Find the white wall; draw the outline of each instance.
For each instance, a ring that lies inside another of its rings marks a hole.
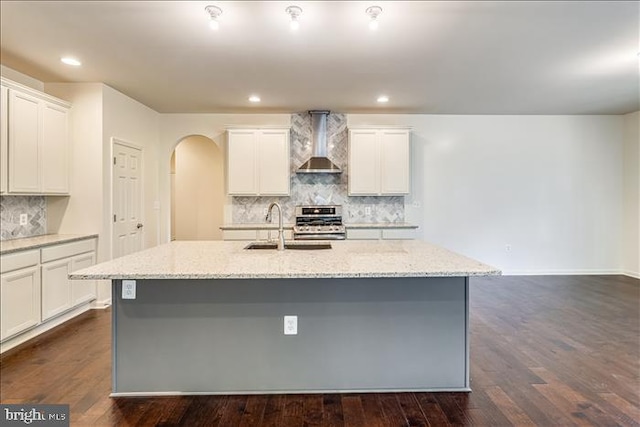
[[[622,243],[622,271],[626,274],[640,279],[640,159],[640,112],[624,115],[624,161],[623,165],[624,181],[623,222]]]
[[[222,155],[226,156],[225,141],[225,130],[227,126],[290,126],[290,114],[162,114],[160,120],[160,144],[158,148],[159,188],[161,210],[160,215],[161,228],[159,241],[164,243],[170,241],[170,160],[174,149],[179,142],[187,136],[196,135],[202,135],[214,141],[220,147]],[[229,222],[230,214],[230,201],[228,196],[225,201],[224,212],[225,221]]]
[[[105,206],[109,207],[108,213],[112,211],[110,197],[112,184],[111,179],[112,137],[141,147],[143,152],[143,186],[144,190],[143,199],[143,247],[148,248],[158,244],[160,231],[159,220],[160,208],[159,203],[158,168],[159,114],[146,106],[108,86],[105,85],[103,105],[104,114],[103,135],[104,140],[103,151],[105,166],[104,182]],[[111,215],[106,215],[104,227],[111,227]]]
[[[348,115],[349,125],[408,125],[413,127],[412,144],[412,195],[406,198],[407,219],[419,224],[421,238],[501,268],[508,274],[574,273],[619,272],[621,258],[619,241],[621,236],[623,120],[621,116],[449,116],[427,115]]]
[[[98,261],[106,261],[112,258],[111,211],[112,137],[133,143],[143,148],[144,189],[144,248],[157,245],[159,232],[158,209],[154,209],[154,202],[158,200],[158,170],[157,166],[158,126],[158,113],[102,83],[47,83],[46,88],[47,92],[71,102],[72,168],[71,197],[48,197],[48,220],[50,232],[69,233],[99,233]],[[110,283],[102,280],[98,287],[98,301],[104,303],[110,300]]]

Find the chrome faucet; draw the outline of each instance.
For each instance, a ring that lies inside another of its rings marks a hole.
[[[278,208],[279,216],[278,231],[278,235],[277,250],[282,252],[285,248],[285,243],[283,225],[283,219],[281,206],[276,202],[274,202],[269,205],[267,213],[265,219],[268,223],[272,221],[272,210],[274,206]]]

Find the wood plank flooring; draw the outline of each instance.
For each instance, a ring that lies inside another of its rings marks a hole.
[[[370,427],[381,426],[640,426],[640,280],[621,276],[522,276],[515,277],[475,278],[470,281],[471,370],[472,393],[408,393],[162,397],[158,398],[109,398],[111,383],[110,339],[111,335],[110,310],[94,310],[0,357],[0,402],[5,403],[64,403],[70,405],[73,426],[363,426]]]

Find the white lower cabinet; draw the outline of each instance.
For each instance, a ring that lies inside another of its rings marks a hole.
[[[96,299],[97,295],[96,288],[96,281],[86,280],[71,280],[71,302],[73,307]],[[85,254],[77,256],[72,259],[70,272],[72,272],[92,266],[96,263],[96,257],[95,252],[90,252]]]
[[[5,273],[0,276],[0,294],[1,310],[0,333],[0,340],[4,340],[39,324],[40,322],[40,270],[38,264],[28,267]]]
[[[268,240],[268,239],[275,240],[278,236],[278,230],[269,230],[247,229],[245,230],[223,230],[223,240],[234,241],[245,241]],[[284,229],[284,237],[286,241],[293,240],[293,231],[290,229]]]
[[[44,321],[65,312],[74,307],[95,298],[95,283],[78,283],[81,281],[73,281],[68,278],[69,274],[78,269],[88,267],[95,264],[95,239],[63,244],[42,249],[42,320]]]
[[[385,229],[347,229],[347,239],[354,240],[410,240],[415,239],[415,228],[387,228]]]
[[[71,260],[66,259],[47,263],[42,265],[42,320],[44,321],[64,312],[71,308],[71,284],[68,276],[71,264]]]
[[[28,250],[0,256],[0,311],[1,315],[0,334],[0,341],[6,342],[26,339],[20,334],[37,326],[30,334],[37,334],[57,323],[49,321],[85,304],[96,298],[96,281],[71,280],[67,277],[74,271],[94,265],[96,261],[96,239],[87,239],[78,241],[49,246],[41,249]]]

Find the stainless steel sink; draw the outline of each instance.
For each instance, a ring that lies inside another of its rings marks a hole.
[[[331,243],[319,242],[320,243],[304,242],[285,242],[285,249],[298,250],[311,250],[330,249],[332,248]],[[252,242],[243,249],[257,250],[264,249],[277,250],[277,242],[260,241],[258,242]]]

